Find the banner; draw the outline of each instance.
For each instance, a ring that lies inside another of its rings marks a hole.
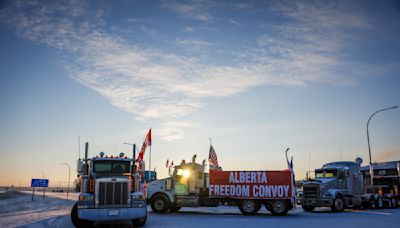
[[[290,199],[292,196],[291,171],[226,171],[210,170],[210,179],[209,194],[210,198],[240,198],[275,199]]]

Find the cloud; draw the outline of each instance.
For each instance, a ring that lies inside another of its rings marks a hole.
[[[354,27],[363,29],[367,25],[360,19],[355,19],[345,25],[329,21],[334,19],[336,9],[327,8],[322,14],[318,12],[319,8],[311,8],[312,13],[306,13],[304,5],[297,5],[293,8],[278,6],[274,9],[293,22],[274,27],[274,35],[266,34],[257,38],[258,46],[239,51],[234,48],[228,49],[231,64],[218,64],[214,60],[212,51],[209,56],[201,57],[195,55],[187,56],[175,52],[151,48],[137,44],[117,34],[106,32],[102,9],[94,9],[82,1],[66,1],[62,3],[40,4],[33,1],[16,2],[0,11],[0,19],[15,28],[17,34],[29,40],[55,48],[73,56],[74,60],[66,63],[66,67],[75,80],[96,91],[116,106],[134,114],[139,120],[146,121],[157,119],[163,121],[159,135],[169,142],[185,138],[185,129],[193,126],[179,119],[206,105],[209,99],[234,95],[258,86],[269,85],[287,85],[296,86],[314,82],[352,84],[352,79],[347,77],[339,78],[333,69],[346,65],[336,53],[343,48],[343,27],[350,28]],[[184,16],[198,21],[209,21],[213,19],[208,10],[211,6],[201,1],[196,1],[192,5],[174,2],[163,5]],[[203,48],[211,45],[210,43],[199,39],[175,39],[175,43],[184,49],[189,46]],[[131,18],[130,23],[141,23],[141,19]],[[142,28],[152,34],[156,32],[142,25]],[[185,32],[195,32],[193,28],[187,27]],[[326,34],[322,33],[324,26],[328,27]],[[351,17],[350,12],[345,18]]]
[[[234,20],[230,19],[229,18],[229,22],[233,24],[238,26],[242,26],[242,24]]]
[[[186,3],[182,3],[181,1],[165,1],[163,5],[164,7],[176,12],[180,15],[187,18],[199,21],[208,22],[206,21],[211,21],[213,18],[209,12],[210,7],[212,9],[215,4],[211,1],[200,0],[197,0]]]

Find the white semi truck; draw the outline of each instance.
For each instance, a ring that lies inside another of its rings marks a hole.
[[[88,143],[86,143],[85,150],[85,156],[84,160],[78,160],[78,166],[77,168],[81,192],[79,196],[79,200],[75,203],[71,211],[71,220],[75,227],[91,227],[95,221],[120,220],[131,220],[134,226],[142,226],[146,223],[147,215],[147,206],[144,194],[140,186],[140,172],[138,172],[133,158],[129,158],[122,153],[116,156],[105,156],[102,151],[99,156],[88,159]]]
[[[177,211],[182,207],[214,207],[225,204],[228,205],[236,205],[244,215],[255,215],[263,204],[274,215],[286,215],[289,210],[293,208],[295,202],[294,197],[295,197],[292,172],[287,170],[281,171],[264,171],[260,170],[250,171],[222,171],[219,166],[214,169],[210,168],[210,173],[205,173],[205,160],[200,164],[195,161],[197,155],[193,155],[192,162],[187,163],[184,159],[181,164],[176,166],[172,175],[167,178],[150,182],[147,188],[147,198],[151,205],[153,212],[158,213],[163,213]]]
[[[341,212],[346,208],[361,208],[361,207],[373,209],[382,208],[385,204],[383,203],[387,201],[387,207],[393,208],[393,207],[397,206],[397,201],[392,193],[383,194],[382,186],[376,185],[364,185],[363,175],[360,168],[362,162],[362,158],[357,158],[355,162],[347,161],[333,162],[325,164],[319,169],[315,169],[315,178],[304,181],[303,186],[303,191],[298,192],[297,199],[297,204],[301,205],[305,211],[311,212],[317,207],[331,207],[332,211],[337,212]]]

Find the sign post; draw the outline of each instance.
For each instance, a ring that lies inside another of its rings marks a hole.
[[[32,178],[31,183],[31,187],[33,188],[32,193],[32,202],[34,198],[35,187],[43,187],[43,199],[45,196],[45,188],[49,187],[48,186],[48,184],[49,180],[47,179],[36,179]]]

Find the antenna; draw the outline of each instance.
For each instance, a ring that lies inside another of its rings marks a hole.
[[[80,144],[81,146],[80,141],[80,136],[78,136],[78,151],[79,155],[78,153],[79,160],[81,160],[81,156],[80,158],[81,153],[81,149]]]
[[[309,168],[308,166],[309,173],[311,171],[310,168],[310,163],[311,157],[311,153],[309,153]]]

